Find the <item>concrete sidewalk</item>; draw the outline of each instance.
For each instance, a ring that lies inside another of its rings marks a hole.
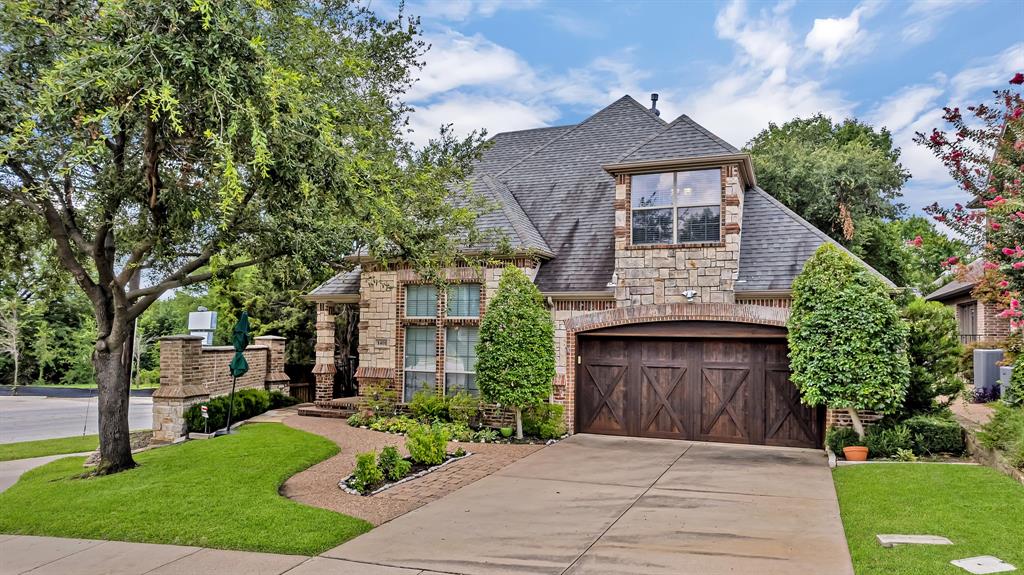
[[[326,558],[209,549],[181,546],[29,536],[0,535],[0,575],[19,575],[25,573],[36,575],[280,575],[427,575],[428,572]]]
[[[12,460],[0,462],[0,492],[4,491],[16,483],[22,474],[30,470],[56,460],[67,457],[86,456],[92,452],[84,452],[82,453],[76,453],[53,455],[22,459]]]

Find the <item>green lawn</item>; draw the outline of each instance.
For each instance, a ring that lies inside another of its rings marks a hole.
[[[54,455],[92,451],[98,447],[98,435],[88,435],[4,444],[0,444],[0,461],[4,461]]]
[[[949,564],[950,560],[982,555],[994,555],[1018,567],[1024,567],[1024,486],[988,467],[960,465],[891,463],[840,467],[833,472],[846,534],[857,575],[887,575],[950,574],[963,575],[964,571]],[[874,537],[879,534],[927,534],[947,537],[955,543],[951,546],[910,545],[882,548]]]
[[[252,424],[241,427],[237,433],[211,440],[193,441],[137,454],[138,468],[111,476],[81,479],[83,458],[64,458],[26,473],[15,486],[0,495],[0,533],[43,535],[160,543],[295,554],[315,555],[369,530],[372,526],[363,520],[299,504],[278,495],[278,488],[286,478],[339,452],[337,445],[324,438],[278,424]]]

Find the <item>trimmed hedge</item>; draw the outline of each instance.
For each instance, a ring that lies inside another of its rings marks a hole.
[[[254,389],[242,389],[235,392],[232,413],[232,423],[242,421],[263,413],[270,409],[285,407],[297,404],[298,400],[277,391],[268,392],[264,390]],[[227,423],[228,406],[230,401],[230,395],[215,397],[206,402],[194,405],[187,410],[184,416],[188,430],[192,432],[203,432],[207,429],[211,432],[225,427]],[[208,422],[202,417],[201,410],[202,405],[207,406],[209,418]]]
[[[965,451],[965,444],[961,425],[951,418],[925,415],[919,415],[900,422],[909,429],[914,453],[920,455],[944,453],[959,455]]]

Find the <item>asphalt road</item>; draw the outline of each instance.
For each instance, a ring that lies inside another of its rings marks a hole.
[[[97,433],[98,421],[96,398],[66,398],[27,396],[0,397],[0,443],[6,443],[81,435]],[[129,409],[129,426],[132,430],[152,428],[152,399],[147,397],[131,397]]]

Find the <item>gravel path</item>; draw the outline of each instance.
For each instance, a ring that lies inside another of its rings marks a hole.
[[[326,437],[336,442],[341,447],[341,453],[288,479],[280,490],[285,496],[302,503],[365,519],[376,526],[428,503],[492,473],[523,457],[545,447],[540,445],[479,444],[451,443],[449,451],[461,446],[473,455],[422,477],[392,488],[376,495],[366,497],[347,494],[338,487],[338,482],[352,472],[356,454],[370,450],[378,451],[388,445],[395,445],[405,456],[404,436],[351,427],[344,420],[293,415],[284,418],[283,423],[291,427]]]

